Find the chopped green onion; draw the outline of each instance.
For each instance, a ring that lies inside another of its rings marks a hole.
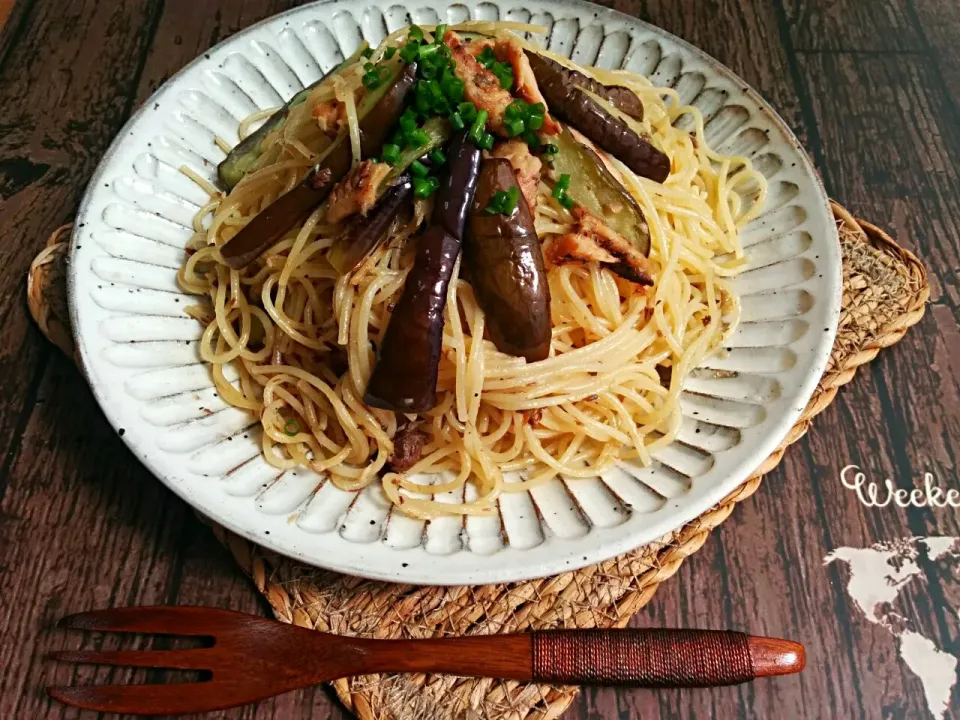
[[[569,174],[562,174],[557,181],[551,194],[554,199],[558,200],[563,207],[570,209],[574,204],[574,200],[566,193],[570,186],[571,179]]]
[[[479,147],[485,150],[492,150],[494,143],[494,136],[490,133],[486,133],[481,137],[481,141],[479,143]]]
[[[477,60],[485,67],[490,68],[496,60],[496,57],[491,47],[487,46],[482,51],[477,57]]]
[[[461,102],[458,107],[458,111],[459,113],[466,123],[472,124],[476,118],[478,112],[476,106],[471,102]]]
[[[439,82],[436,80],[428,80],[423,83],[432,100],[436,102],[443,99],[444,95],[441,89]]]
[[[505,110],[505,117],[507,120],[520,119],[524,119],[528,113],[527,109],[528,107],[527,103],[523,100],[517,99],[510,103]]]
[[[406,132],[410,132],[416,129],[417,120],[415,112],[408,108],[401,116],[399,122],[400,127]]]
[[[440,80],[440,86],[444,95],[452,101],[458,102],[462,99],[464,91],[464,83],[452,73],[447,70],[445,70]]]
[[[284,428],[285,434],[292,437],[299,433],[300,429],[300,425],[298,421],[294,419],[290,419],[285,423]]]
[[[439,181],[436,177],[431,176],[427,177],[413,177],[414,196],[424,198],[431,196],[439,187]]]
[[[368,58],[372,57],[373,53],[373,49],[369,47],[367,47],[367,48],[363,50],[361,54],[364,58]]]
[[[429,157],[432,162],[437,165],[441,165],[445,163],[447,159],[445,155],[441,149],[437,148],[432,152],[430,153]]]
[[[370,62],[366,62],[363,67],[365,71],[369,71],[373,69],[374,69],[375,65],[374,63]]]
[[[393,58],[397,51],[397,47],[388,47],[383,56],[385,60],[389,60]]]
[[[442,44],[438,53],[441,56],[447,61],[450,62],[452,61],[452,52],[450,48],[446,45]]]
[[[433,44],[428,45],[423,45],[419,47],[418,55],[421,60],[428,60],[431,56],[438,52],[440,46]]]
[[[402,130],[403,129],[398,129],[393,135],[390,140],[390,143],[395,145],[402,149],[407,146],[407,133]]]
[[[362,80],[364,86],[371,90],[378,88],[390,77],[390,71],[388,68],[375,66],[371,63],[366,63],[364,68],[368,71],[363,75]]]
[[[409,134],[408,144],[413,147],[419,147],[424,145],[431,139],[428,133],[422,129],[418,129]]]
[[[434,102],[434,98],[430,90],[430,80],[420,80],[415,87],[415,104],[418,111],[422,113],[427,113],[432,109]]]
[[[524,132],[525,128],[525,124],[523,120],[515,119],[514,120],[510,120],[505,123],[504,127],[509,137],[514,137]]]
[[[400,156],[400,147],[396,144],[388,143],[383,146],[381,154],[384,161],[385,162],[392,165],[398,161]]]
[[[505,110],[506,125],[508,132],[515,131],[519,127],[518,123],[522,123],[524,127],[518,132],[514,132],[514,135],[523,135],[523,139],[534,149],[540,146],[540,141],[534,132],[542,127],[546,110],[544,103],[529,104],[522,100],[518,99],[510,103]]]
[[[558,154],[559,150],[558,146],[552,143],[546,143],[541,148],[541,152],[545,155],[553,155]]]
[[[512,88],[514,82],[514,78],[512,69],[509,65],[502,63],[495,63],[492,69],[492,71],[499,81],[502,88],[508,90]]]
[[[455,130],[467,128],[475,144],[482,147],[485,140],[484,133],[487,113],[478,122],[479,114],[476,107],[471,103],[463,102],[465,87],[464,81],[457,77],[451,51],[442,41],[447,25],[440,24],[435,27],[432,41],[427,43],[423,30],[415,25],[409,29],[406,43],[400,50],[401,58],[408,63],[416,62],[417,76],[409,108],[400,119],[399,128],[393,136],[392,142],[401,152],[406,148],[419,148],[430,142],[430,135],[418,127],[423,120],[435,117],[447,117]],[[420,183],[422,198],[428,186]],[[492,146],[492,138],[486,141],[488,147]]]
[[[416,159],[410,166],[410,170],[414,176],[424,178],[429,174],[429,170],[423,163]]]
[[[417,92],[415,98],[415,106],[417,110],[422,113],[427,113],[431,110],[432,104],[430,97],[425,93],[421,92]],[[419,83],[417,88],[419,91]]]
[[[406,63],[412,63],[417,58],[419,50],[420,43],[414,40],[407,43],[400,51],[401,59]]]
[[[516,208],[519,197],[519,189],[515,184],[506,191],[498,191],[494,193],[489,204],[484,210],[489,214],[500,214],[510,216]]]
[[[487,110],[480,110],[474,120],[468,133],[468,135],[475,143],[479,145],[482,134],[485,128],[488,115]]]

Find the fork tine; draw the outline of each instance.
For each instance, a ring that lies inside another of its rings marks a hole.
[[[245,693],[241,688],[219,685],[215,682],[198,682],[148,685],[113,685],[48,687],[47,692],[50,697],[66,704],[100,712],[158,715],[167,715],[205,712],[228,708],[262,699],[257,694]]]
[[[203,648],[191,650],[156,650],[134,651],[58,651],[47,654],[47,659],[55,661],[86,664],[194,670],[213,670],[212,656]]]
[[[209,636],[219,629],[227,626],[233,627],[238,619],[249,618],[242,613],[221,609],[180,606],[157,606],[149,607],[119,608],[79,613],[61,618],[57,627],[90,630],[196,636]]]

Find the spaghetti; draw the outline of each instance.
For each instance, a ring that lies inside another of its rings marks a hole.
[[[228,195],[185,170],[210,193],[210,201],[198,213],[178,282],[201,300],[187,311],[204,324],[200,355],[210,365],[218,393],[229,404],[260,416],[263,458],[278,468],[310,467],[344,490],[356,490],[378,482],[391,502],[412,517],[493,514],[500,494],[526,490],[556,477],[594,477],[622,459],[650,463],[651,453],[675,440],[681,421],[679,397],[684,380],[738,323],[739,303],[727,282],[744,264],[738,231],[758,215],[766,194],[766,180],[745,157],[725,156],[708,147],[700,111],[682,104],[675,90],[654,87],[646,78],[627,72],[576,67],[598,82],[628,87],[643,101],[644,119],[629,124],[653,139],[670,160],[671,173],[662,185],[637,175],[615,157],[604,157],[639,205],[649,224],[652,288],[641,288],[596,263],[548,265],[552,334],[549,358],[533,363],[501,353],[485,335],[486,317],[458,260],[446,300],[436,406],[423,414],[406,416],[364,405],[363,395],[377,358],[376,351],[413,262],[418,227],[429,211],[429,200],[418,199],[415,212],[394,222],[389,238],[351,272],[339,274],[326,257],[343,228],[326,222],[322,205],[254,263],[238,271],[224,264],[219,249],[264,208],[300,182],[330,142],[311,111],[318,103],[336,100],[342,109],[354,164],[361,160],[355,97],[363,74],[361,62],[314,89],[263,142],[264,154]],[[541,180],[534,224],[548,257],[551,243],[569,231],[575,219]],[[412,422],[426,436],[419,460],[404,474],[387,471],[397,432]],[[469,23],[460,28],[492,35],[537,29],[505,23]],[[369,58],[375,63],[406,39],[408,28],[391,34]],[[242,122],[241,136],[270,113],[263,112]],[[452,491],[463,500],[443,503],[429,497]],[[569,67],[571,61],[536,50]]]

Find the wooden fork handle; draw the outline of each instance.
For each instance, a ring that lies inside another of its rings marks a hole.
[[[588,630],[535,632],[532,643],[533,680],[558,684],[651,687],[702,687],[738,684],[759,677],[800,671],[804,663],[803,647],[790,641],[751,637],[739,632],[656,629],[630,629],[626,630]]]
[[[798,672],[804,667],[804,648],[793,641],[748,636],[738,632],[690,630],[629,629],[625,630],[572,630],[544,631],[521,635],[481,636],[441,639],[381,641],[352,640],[361,650],[356,667],[343,669],[345,675],[398,671],[440,673],[575,685],[603,685],[649,687],[701,687],[737,684],[760,677]]]

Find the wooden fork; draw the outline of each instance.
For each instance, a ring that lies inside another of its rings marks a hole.
[[[576,630],[540,631],[518,635],[474,636],[416,640],[371,640],[317,632],[237,612],[212,608],[158,606],[89,612],[65,617],[58,626],[75,629],[204,637],[213,639],[213,646],[196,649],[129,651],[59,651],[47,656],[55,660],[78,663],[210,671],[213,677],[209,681],[151,685],[113,685],[46,688],[50,696],[64,703],[96,711],[136,714],[179,714],[217,710],[254,702],[294,689],[347,676],[386,672],[442,673],[563,684],[582,684],[648,687],[699,687],[735,684],[761,677],[799,672],[805,666],[804,646],[787,640],[753,637],[735,632],[692,630]]]

